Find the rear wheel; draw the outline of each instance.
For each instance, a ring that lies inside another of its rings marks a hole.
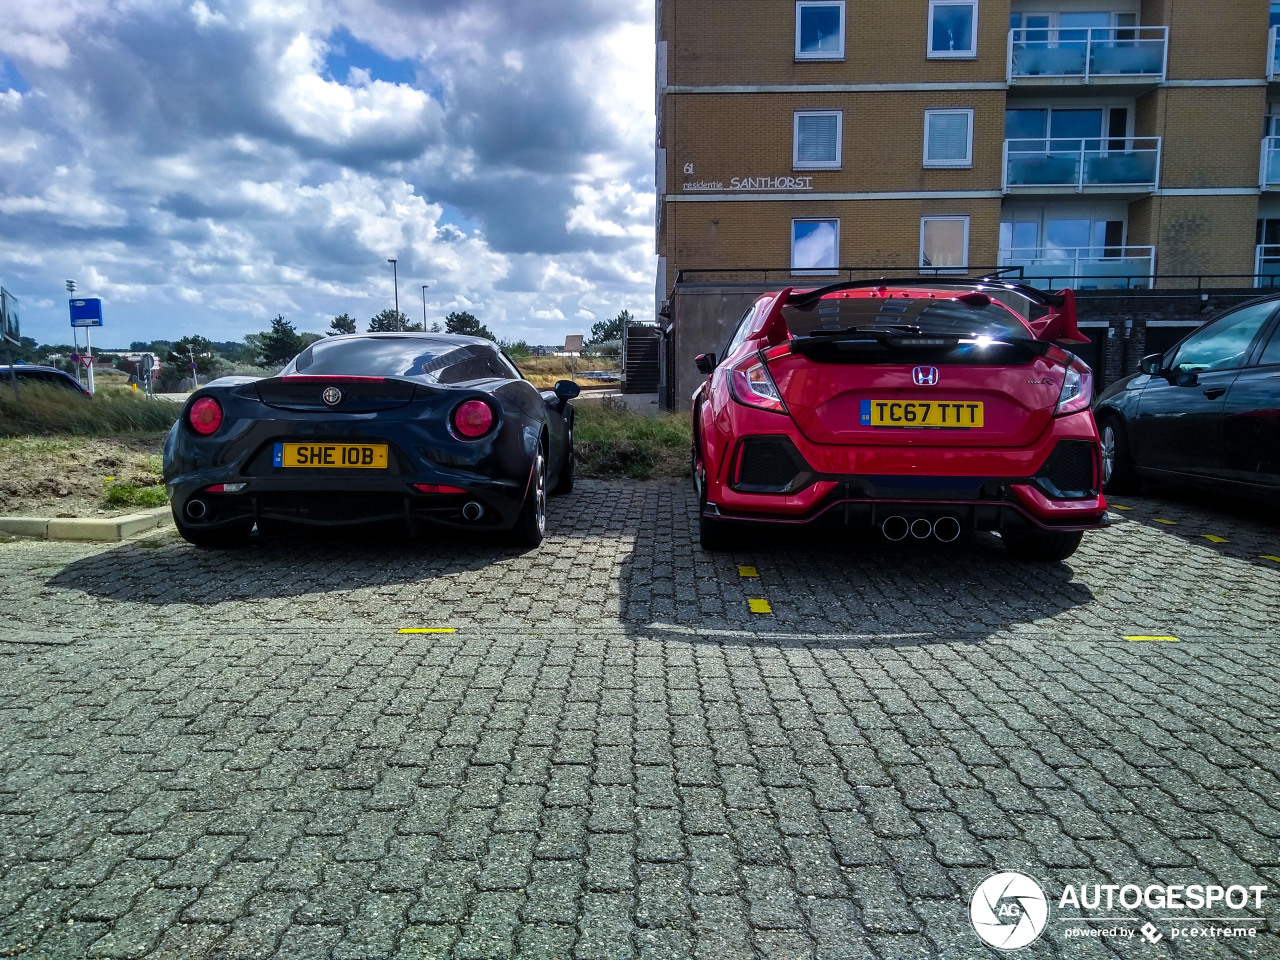
[[[546,518],[546,461],[541,442],[539,442],[536,452],[530,480],[524,501],[515,525],[510,534],[510,541],[518,546],[536,547],[541,543],[545,534]]]
[[[707,500],[705,471],[699,483],[697,451],[694,452],[694,479],[699,495],[699,543],[702,548],[710,552],[729,550],[737,546],[741,541],[740,530],[736,525],[707,515]]]
[[[1133,493],[1138,490],[1139,480],[1133,468],[1132,457],[1125,428],[1117,417],[1110,416],[1103,421],[1100,433],[1103,475],[1103,488],[1106,493],[1117,494]]]
[[[1032,562],[1055,562],[1065,560],[1076,551],[1082,541],[1083,531],[1050,531],[1033,530],[1029,531],[1003,531],[1001,536],[1007,551],[1014,559]]]
[[[567,449],[565,457],[556,486],[551,490],[552,495],[563,495],[572,492],[574,484],[574,475],[575,463],[573,441],[573,433],[574,425],[571,419],[567,429]]]
[[[175,508],[173,512],[174,523],[180,535],[195,546],[207,548],[227,548],[243,545],[247,540],[253,528],[254,522],[252,518],[240,520],[214,527],[191,526],[182,519]]]

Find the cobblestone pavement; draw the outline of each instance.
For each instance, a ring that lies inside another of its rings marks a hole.
[[[113,546],[11,541],[0,552],[0,955],[31,957],[314,958],[823,958],[994,957],[969,926],[969,895],[994,870],[1022,870],[1040,881],[1051,899],[1049,927],[1022,957],[1280,957],[1280,663],[1280,525],[1245,508],[1135,497],[1065,565],[1016,565],[990,536],[919,550],[841,534],[761,537],[748,549],[715,556],[697,549],[690,492],[682,485],[585,483],[552,506],[550,539],[533,554],[467,540],[410,542],[351,532],[342,539],[260,542],[238,552],[198,552],[168,532]],[[1068,938],[1077,910],[1057,903],[1064,884],[1266,884],[1250,938],[1175,938],[1168,909],[1112,910],[1100,930],[1154,920],[1162,941]]]

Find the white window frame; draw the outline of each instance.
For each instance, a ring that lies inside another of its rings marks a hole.
[[[973,59],[977,58],[979,0],[930,0],[929,6],[926,48],[927,59]],[[964,51],[934,51],[934,14],[935,8],[940,5],[952,6],[969,5],[972,10],[972,48]]]
[[[794,112],[793,119],[793,169],[802,170],[814,169],[812,170],[840,169],[842,161],[842,139],[843,135],[842,110],[802,110]],[[835,159],[831,161],[801,161],[799,157],[799,128],[801,118],[810,116],[835,116],[836,120],[835,151]]]
[[[973,144],[975,113],[974,108],[927,108],[924,112],[924,138],[923,167],[928,168],[971,168],[973,164]],[[967,114],[968,124],[966,152],[964,159],[940,160],[931,160],[929,155],[930,137],[930,116],[946,114]]]
[[[960,273],[967,271],[969,258],[970,221],[969,215],[925,215],[920,218],[919,263],[920,269],[928,269],[944,273],[953,271]],[[962,221],[964,226],[963,235],[963,263],[959,265],[938,266],[925,264],[925,224],[931,221]]]
[[[797,0],[795,16],[795,59],[809,61],[820,60],[824,61],[845,60],[845,39],[847,27],[845,0]],[[839,40],[839,50],[835,52],[806,53],[801,51],[801,10],[810,7],[838,7],[840,19]]]
[[[799,217],[791,220],[790,244],[791,248],[791,274],[795,276],[811,276],[838,275],[839,271],[840,249],[840,217]],[[808,222],[834,223],[835,229],[835,264],[830,267],[796,267],[795,260],[796,224]]]

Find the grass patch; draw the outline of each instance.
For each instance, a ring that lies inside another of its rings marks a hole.
[[[167,430],[178,417],[182,405],[168,400],[151,398],[126,387],[103,387],[89,400],[66,389],[44,384],[20,384],[21,399],[17,401],[11,384],[0,384],[0,436],[47,435],[115,436],[124,434],[153,433]]]
[[[107,504],[113,507],[158,507],[167,505],[168,498],[163,485],[142,486],[124,481],[109,481],[105,487],[103,498]]]
[[[579,458],[578,470],[582,476],[602,478],[627,478],[637,480],[686,477],[690,476],[689,455],[691,444],[691,426],[689,416],[680,413],[644,414],[618,409],[605,403],[581,402],[575,405],[575,448]]]

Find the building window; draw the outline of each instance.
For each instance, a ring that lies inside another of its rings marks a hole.
[[[941,216],[937,217],[922,217],[921,222],[920,264],[923,268],[964,270],[968,264],[968,248],[969,216]]]
[[[974,111],[970,109],[931,109],[925,111],[924,152],[924,167],[972,167],[972,135]]]
[[[792,221],[792,247],[791,264],[793,273],[804,272],[812,273],[825,272],[835,273],[838,266],[839,219],[805,219]]]
[[[976,44],[978,5],[977,0],[929,0],[928,57],[933,58],[976,57]]]
[[[841,164],[842,111],[806,111],[794,113],[793,166],[797,169],[838,169]]]
[[[796,36],[795,59],[814,59],[837,60],[844,58],[844,2],[813,2],[809,0],[799,0],[796,5]]]

